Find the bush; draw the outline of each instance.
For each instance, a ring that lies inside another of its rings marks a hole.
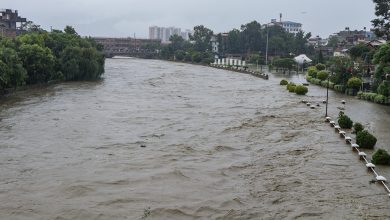
[[[353,77],[349,79],[347,83],[347,87],[352,89],[359,90],[361,88],[362,84],[362,80],[356,77]]]
[[[288,87],[288,91],[292,93],[294,93],[296,88],[296,86],[295,85],[291,85]]]
[[[200,63],[202,60],[202,54],[198,52],[194,52],[192,55],[192,61],[196,63]]]
[[[356,141],[358,145],[362,148],[364,148],[373,149],[376,144],[377,140],[377,138],[368,132],[369,131],[364,130],[357,133]]]
[[[380,104],[384,104],[386,99],[386,97],[382,95],[379,94],[375,96],[374,101],[376,103]]]
[[[322,81],[328,78],[329,75],[328,72],[324,71],[321,71],[317,73],[317,78],[321,80]]]
[[[339,117],[338,122],[339,126],[344,129],[351,129],[353,125],[353,121],[346,115],[342,114]]]
[[[386,150],[382,149],[378,149],[373,155],[372,160],[373,163],[377,165],[390,165],[390,156]]]
[[[355,123],[353,126],[354,130],[354,133],[358,134],[357,133],[364,130],[364,126],[360,123]]]
[[[308,92],[308,88],[302,85],[299,85],[295,87],[295,93],[299,95],[306,95]]]
[[[287,86],[287,90],[290,90],[290,87],[295,86],[293,87],[297,86],[293,83],[291,81]]]
[[[280,81],[280,85],[286,86],[287,84],[288,86],[288,81],[284,79]]]
[[[320,63],[315,66],[318,71],[321,71],[326,69],[326,66],[323,64]]]
[[[379,94],[380,94],[387,97],[390,96],[390,81],[383,81],[379,86],[377,90]]]
[[[315,66],[310,66],[312,67],[309,67],[307,71],[309,76],[314,77],[312,78],[316,78],[318,70],[317,69]]]
[[[311,81],[313,78],[309,75],[307,73],[306,78],[306,79],[308,82],[312,82]]]
[[[179,50],[175,52],[175,56],[176,60],[181,61],[183,61],[186,54],[183,50]]]
[[[321,80],[319,79],[313,78],[312,81],[313,84],[317,85],[321,85]]]

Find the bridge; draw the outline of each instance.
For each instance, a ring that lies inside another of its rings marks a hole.
[[[139,57],[144,58],[152,58],[158,55],[158,49],[161,44],[161,40],[140,39],[132,38],[112,38],[96,37],[92,37],[95,41],[103,46],[103,51],[106,57],[121,56]]]

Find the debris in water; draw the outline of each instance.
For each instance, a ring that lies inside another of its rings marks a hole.
[[[146,148],[146,145],[142,145],[139,147],[143,148]]]

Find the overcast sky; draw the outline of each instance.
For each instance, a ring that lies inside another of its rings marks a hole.
[[[120,37],[131,36],[135,33],[137,37],[148,38],[148,27],[153,25],[162,26],[175,26],[184,29],[191,29],[196,25],[202,24],[216,32],[225,32],[234,28],[238,28],[243,24],[255,20],[262,24],[268,22],[273,18],[279,18],[279,13],[283,13],[283,20],[301,22],[306,32],[312,32],[313,36],[319,35],[324,37],[348,27],[352,30],[372,27],[370,21],[375,17],[373,0],[243,0],[239,1],[223,0],[99,0],[1,0],[0,8],[18,9],[20,15],[29,19],[47,29],[51,26],[56,29],[62,29],[66,24],[75,27],[79,34],[91,36],[116,36]]]

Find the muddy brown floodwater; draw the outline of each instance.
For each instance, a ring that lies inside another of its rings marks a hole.
[[[374,177],[364,169],[364,165],[344,142],[323,121],[324,107],[312,111],[299,102],[302,98],[290,93],[278,85],[282,76],[274,75],[267,81],[247,75],[197,66],[159,61],[131,59],[108,59],[104,82],[65,83],[19,93],[0,102],[0,219],[224,219],[390,219],[390,199],[381,185],[369,183]],[[339,99],[347,99],[347,112],[353,119],[358,118],[378,136],[380,146],[389,149],[389,108],[343,96],[331,92],[330,103],[331,115],[336,116]],[[307,99],[320,102],[326,93],[323,88],[311,86]],[[390,179],[390,170],[379,166],[379,173]],[[296,81],[303,81],[302,76],[293,75],[288,77]]]

